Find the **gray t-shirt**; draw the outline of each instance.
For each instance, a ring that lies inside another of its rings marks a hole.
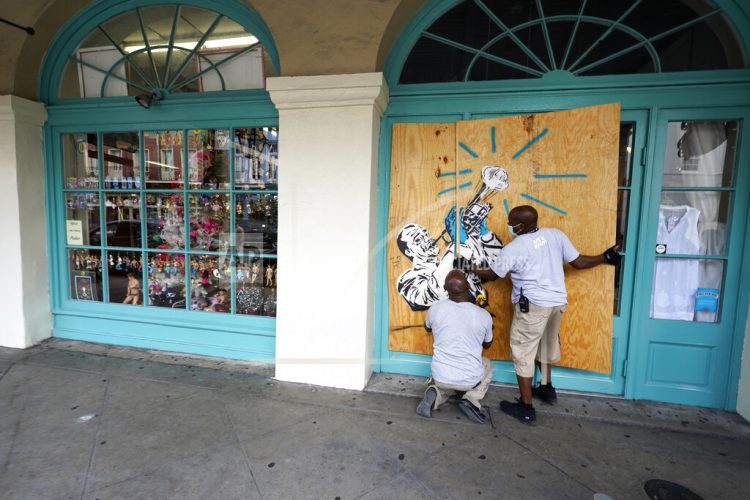
[[[512,300],[514,304],[519,301],[521,288],[530,302],[538,306],[549,307],[567,304],[567,296],[564,277],[563,262],[570,262],[576,259],[580,254],[562,231],[552,228],[542,228],[532,233],[527,233],[516,237],[500,251],[500,256],[489,266],[501,279],[510,273],[513,285]]]
[[[435,381],[450,385],[472,387],[480,381],[483,375],[482,356],[482,343],[492,341],[492,318],[487,311],[470,302],[454,302],[448,298],[431,306],[426,317],[425,325],[432,329],[434,350],[431,366],[432,376]]]

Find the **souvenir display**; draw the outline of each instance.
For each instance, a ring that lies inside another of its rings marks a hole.
[[[104,133],[102,137],[104,154],[103,159],[103,173],[105,189],[138,189],[136,183],[140,184],[139,143],[138,134],[133,132],[124,132],[122,133]]]
[[[184,248],[184,216],[183,195],[179,193],[147,193],[146,198],[146,212],[149,223],[148,232],[148,248],[169,249],[175,249]]]
[[[219,194],[189,194],[189,201],[190,205],[189,224],[190,248],[194,250],[223,251],[228,251],[230,241],[229,237],[230,217],[229,207],[230,199],[229,195]]]
[[[99,194],[95,192],[75,192],[75,193],[65,193],[66,207],[66,221],[79,221],[81,230],[81,234],[82,240],[76,244],[89,245],[97,245],[101,244],[99,205]]]
[[[210,129],[206,130],[192,130],[188,132],[188,181],[190,189],[229,189],[229,162],[228,151],[230,146],[229,129]]]
[[[180,308],[185,308],[185,256],[181,254],[161,253],[149,253],[148,258],[148,302],[149,306]]]
[[[108,251],[106,261],[106,269],[108,280],[109,302],[114,303],[121,303],[138,305],[143,304],[142,279],[143,275],[143,255],[139,252],[132,252]]]
[[[106,245],[120,247],[141,247],[141,238],[140,195],[127,193],[117,194],[107,193],[105,196],[106,238]]]
[[[62,136],[63,152],[63,159],[65,175],[65,187],[69,189],[96,189],[99,187],[98,172],[98,155],[96,134],[90,134],[83,133],[79,134],[65,134]]]
[[[265,259],[238,257],[235,264],[236,294],[236,310],[237,314],[276,316],[276,261],[272,259]]]
[[[202,255],[191,255],[190,263],[191,296],[190,309],[195,310],[215,312],[230,312],[231,308],[230,296],[231,284],[231,273],[230,260],[224,256]]]
[[[62,135],[65,163],[64,192],[66,215],[66,244],[69,252],[70,296],[77,300],[104,301],[113,304],[139,305],[262,316],[276,316],[278,196],[276,192],[278,130],[272,127],[240,129],[209,129],[138,132]],[[244,158],[238,166],[238,185],[229,183],[229,154]],[[229,193],[211,191],[231,188],[261,190]],[[107,289],[103,288],[103,272],[106,276]],[[99,249],[81,249],[95,245]]]
[[[183,189],[183,164],[182,133],[178,131],[159,131],[157,132],[143,132],[143,139],[145,170],[145,188],[150,189]],[[179,139],[179,145],[175,139]]]
[[[276,194],[259,194],[236,194],[235,214],[236,234],[236,245],[238,253],[258,254],[276,254],[277,235],[278,203]]]
[[[84,249],[68,249],[69,270],[71,289],[71,298],[75,300],[101,301],[102,299],[100,292],[102,284],[102,265],[100,252],[96,250]]]
[[[266,127],[262,128],[235,129],[235,143],[234,147],[235,161],[235,173],[234,184],[237,189],[275,189],[278,182],[278,130],[274,127]]]

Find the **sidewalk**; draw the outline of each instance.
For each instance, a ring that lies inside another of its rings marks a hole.
[[[514,397],[514,388],[493,386],[484,402],[493,422],[481,426],[468,421],[455,405],[446,405],[427,420],[414,412],[424,387],[424,378],[377,374],[364,393],[274,381],[272,366],[54,340],[25,351],[0,348],[0,496],[4,499],[94,499],[139,498],[156,499],[313,498],[317,499],[518,498],[592,499],[597,492],[618,499],[647,499],[642,485],[649,479],[663,479],[684,485],[704,498],[750,498],[750,426],[736,414],[682,406],[563,394],[556,406],[537,405],[537,426],[528,427],[498,412],[498,401]]]

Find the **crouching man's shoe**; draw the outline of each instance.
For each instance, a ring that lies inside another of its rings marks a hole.
[[[521,402],[513,403],[504,400],[500,402],[500,407],[503,412],[513,417],[526,424],[533,424],[536,419],[535,411],[534,408],[528,408]]]
[[[463,398],[458,404],[459,407],[466,416],[472,421],[480,424],[484,424],[486,419],[485,415],[469,401]]]
[[[423,398],[416,408],[416,412],[421,416],[428,418],[430,418],[433,405],[436,400],[437,396],[437,390],[433,387],[429,387],[425,392]]]
[[[550,384],[542,385],[532,388],[532,396],[537,398],[543,402],[547,404],[554,405],[557,401],[557,397],[555,388]]]

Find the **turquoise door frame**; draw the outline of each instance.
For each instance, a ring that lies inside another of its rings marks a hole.
[[[139,107],[131,97],[113,98],[92,101],[78,100],[47,107],[49,118],[45,128],[45,186],[51,305],[53,317],[53,337],[224,357],[272,362],[275,357],[275,318],[257,317],[106,303],[95,303],[73,300],[69,297],[65,231],[65,205],[61,137],[65,133],[90,133],[187,129],[278,126],[278,114],[265,91],[255,90],[197,96],[179,96],[148,110]],[[234,171],[232,154],[230,158],[230,176]]]
[[[653,125],[654,147],[650,153],[646,187],[649,196],[645,197],[642,235],[639,242],[640,256],[636,276],[637,295],[633,312],[633,339],[630,357],[633,361],[633,376],[628,385],[635,399],[650,399],[685,404],[734,409],[737,384],[729,375],[736,372],[737,351],[743,337],[747,314],[746,308],[747,294],[742,295],[740,276],[747,273],[748,261],[745,253],[748,236],[746,230],[750,189],[750,130],[748,123],[750,107],[713,107],[708,108],[680,108],[662,109],[654,116]],[[724,273],[719,322],[711,323],[658,319],[649,318],[656,255],[657,231],[668,123],[689,120],[704,120],[739,121],[739,126],[733,187],[723,189],[731,195],[730,213],[725,254],[715,259],[724,263]]]
[[[635,75],[630,85],[612,78],[592,79],[588,88],[547,88],[541,83],[532,83],[524,92],[513,84],[506,92],[495,82],[481,82],[469,85],[445,84],[402,86],[394,91],[382,122],[380,144],[378,233],[381,243],[377,248],[378,273],[376,314],[378,363],[374,367],[382,371],[426,376],[429,372],[430,356],[393,352],[388,349],[388,292],[385,274],[385,240],[394,236],[387,233],[392,124],[407,122],[441,122],[543,112],[615,102],[620,102],[622,107],[622,121],[636,123],[635,148],[628,226],[620,315],[614,317],[613,372],[609,375],[558,368],[553,375],[560,388],[622,395],[627,398],[640,397],[630,379],[633,371],[631,359],[636,353],[633,346],[642,339],[634,333],[638,327],[634,322],[640,302],[632,298],[643,295],[642,283],[636,282],[635,275],[643,271],[642,264],[637,262],[643,247],[640,225],[653,193],[652,186],[642,174],[652,169],[656,144],[655,119],[660,110],[683,106],[687,102],[698,103],[707,108],[733,108],[750,105],[750,71],[723,72],[724,81],[711,80],[707,74],[693,74],[683,80],[685,85],[675,85],[676,78],[653,74],[649,85],[643,75]],[[728,370],[738,374],[746,308],[738,307],[734,312],[733,348],[729,351]],[[510,361],[495,362],[494,381],[514,383],[515,377]],[[738,197],[748,197],[748,193],[737,193]]]

